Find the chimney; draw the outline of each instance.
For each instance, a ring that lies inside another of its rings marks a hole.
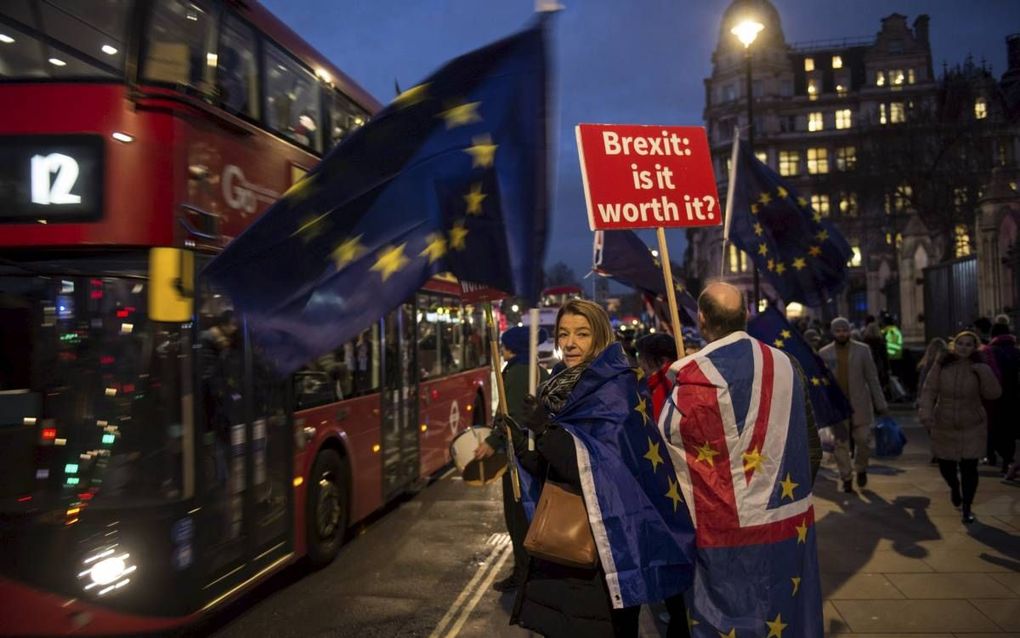
[[[1007,49],[1007,62],[1009,71],[1020,72],[1020,33],[1015,33],[1006,37]]]
[[[914,32],[916,41],[923,46],[928,47],[929,45],[929,16],[925,14],[921,14],[914,20]]]

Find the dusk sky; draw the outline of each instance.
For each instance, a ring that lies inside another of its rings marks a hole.
[[[704,79],[711,74],[711,57],[719,32],[719,21],[730,0],[562,0],[565,7],[553,22],[552,35],[553,188],[551,194],[552,223],[546,264],[564,260],[581,277],[591,266],[591,233],[588,228],[573,129],[578,122],[703,125]],[[404,89],[418,82],[447,60],[523,28],[534,11],[535,0],[262,0],[264,5],[385,104],[394,96],[394,81]],[[942,62],[961,63],[969,52],[979,64],[983,57],[998,77],[1006,67],[1005,35],[1020,31],[1020,0],[772,0],[780,14],[786,41],[792,44],[821,39],[872,37],[879,31],[881,18],[895,12],[907,15],[909,23],[921,12],[931,16],[931,39],[936,72],[941,74]],[[682,231],[668,231],[671,259],[681,262],[685,244]],[[654,231],[642,231],[649,244],[654,244]]]

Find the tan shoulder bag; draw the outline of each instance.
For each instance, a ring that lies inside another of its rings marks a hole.
[[[561,565],[580,568],[594,568],[598,563],[598,552],[591,529],[583,497],[565,486],[546,480],[524,542],[525,549],[533,556]]]

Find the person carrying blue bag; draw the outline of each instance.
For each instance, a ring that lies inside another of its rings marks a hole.
[[[878,419],[875,426],[875,456],[881,458],[892,458],[900,456],[907,441],[905,435],[897,422],[892,417],[884,416]]]

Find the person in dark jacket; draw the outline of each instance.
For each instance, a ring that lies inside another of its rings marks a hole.
[[[519,452],[527,449],[528,435],[513,423],[523,423],[524,398],[528,395],[529,386],[528,373],[529,368],[528,351],[529,327],[514,327],[505,331],[501,337],[502,355],[504,359],[503,378],[514,448]],[[523,580],[528,557],[523,545],[528,526],[523,504],[514,498],[511,471],[506,471],[503,476],[503,495],[504,517],[511,540],[514,554],[514,566],[510,575],[494,583],[493,587],[497,591],[504,592],[516,589]],[[494,427],[492,434],[475,450],[475,458],[482,459],[497,453],[505,452],[507,427]],[[548,378],[548,373],[538,365],[539,384]],[[539,329],[538,343],[545,342],[548,338],[545,329]]]
[[[556,323],[557,344],[563,355],[564,369],[543,384],[538,398],[528,397],[524,422],[536,435],[536,451],[521,453],[521,464],[530,476],[564,485],[585,496],[586,506],[592,507],[590,484],[586,493],[579,465],[577,447],[585,445],[571,433],[571,428],[589,427],[602,433],[617,432],[619,441],[627,440],[622,427],[642,427],[625,421],[635,413],[628,401],[638,385],[620,344],[615,344],[608,317],[601,307],[589,301],[574,299],[561,307]],[[621,599],[619,581],[625,576],[614,572],[613,585],[607,582],[606,565],[601,559],[596,567],[588,569],[565,566],[531,556],[524,585],[519,588],[511,622],[545,636],[580,638],[637,637],[640,604],[614,607],[614,597]],[[587,424],[578,426],[563,420],[577,404],[598,404],[600,414],[614,415],[608,420],[595,414]],[[640,562],[642,572],[662,575],[669,573],[678,574],[674,593],[688,586],[691,566],[689,561],[674,572],[657,571],[664,566]],[[648,545],[647,533],[658,533],[658,527],[625,530],[632,547]],[[599,541],[600,534],[594,533],[601,557],[612,556],[612,551]],[[666,535],[661,539],[660,560],[669,556]],[[586,463],[595,464],[600,457],[585,451]],[[584,475],[591,481],[595,470],[589,467]],[[627,451],[617,449],[620,463]],[[618,390],[622,387],[629,388],[626,396]],[[616,448],[607,445],[602,452]]]
[[[663,405],[670,394],[675,376],[670,374],[670,367],[677,358],[676,344],[673,337],[664,333],[658,333],[643,336],[636,341],[635,346],[638,362],[647,379],[648,388],[652,399],[653,420],[657,422]]]
[[[997,323],[991,327],[991,342],[984,350],[985,358],[1001,385],[1002,393],[999,398],[988,402],[989,413],[988,418],[989,431],[988,436],[993,450],[1002,459],[1002,471],[1004,476],[1015,459],[1018,414],[1020,416],[1020,353],[1015,336],[1011,334],[1008,325]]]

